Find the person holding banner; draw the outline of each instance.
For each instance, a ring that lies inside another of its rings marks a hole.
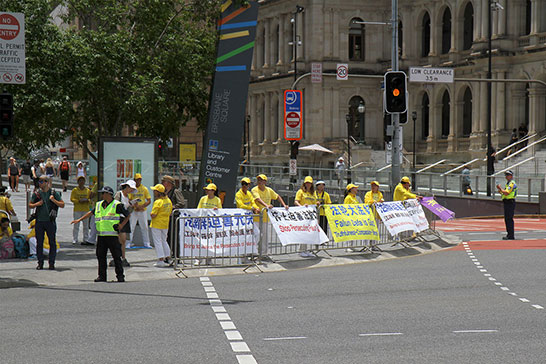
[[[321,180],[316,182],[315,187],[316,185],[315,196],[316,200],[319,207],[319,224],[325,233],[328,236],[328,222],[325,213],[324,209],[324,205],[328,204],[332,204],[330,196],[325,190],[325,182]]]
[[[365,196],[365,200],[364,203],[370,205],[370,206],[376,203],[380,203],[385,201],[384,200],[383,195],[381,191],[379,191],[379,182],[375,181],[373,181],[369,184],[371,184],[371,191],[368,191]]]
[[[254,203],[254,199],[249,189],[251,182],[249,178],[246,177],[241,180],[241,187],[235,196],[236,207],[239,208],[252,211],[255,213],[259,213],[258,209]]]
[[[150,226],[155,249],[158,259],[154,266],[157,267],[168,267],[168,259],[171,253],[169,245],[167,242],[167,235],[169,224],[170,215],[172,211],[172,201],[166,196],[165,187],[161,184],[157,184],[151,188],[154,195],[154,201],[151,213],[151,222]]]
[[[393,196],[393,201],[402,201],[410,199],[416,199],[421,200],[423,196],[419,196],[411,192],[410,187],[410,180],[407,176],[403,176],[405,177],[402,177],[401,181],[396,187]]]
[[[264,208],[270,209],[274,207],[271,203],[272,200],[276,200],[280,202],[285,209],[290,208],[285,203],[281,196],[277,194],[274,190],[266,186],[267,181],[267,177],[264,173],[257,176],[257,185],[251,191],[252,194],[255,200],[254,201],[256,205],[260,211]]]
[[[344,200],[343,204],[359,204],[360,202],[356,196],[358,192],[358,186],[354,184],[351,183],[346,186],[346,188]]]
[[[304,206],[306,207],[310,205],[319,205],[316,199],[315,190],[313,184],[313,178],[310,176],[306,176],[300,189],[296,192],[295,202],[296,206]],[[300,252],[300,257],[312,257],[316,256],[309,250]],[[306,245],[300,245],[300,249],[304,249]]]
[[[200,209],[204,208],[205,209],[212,209],[216,210],[222,208],[222,204],[220,198],[216,195],[217,187],[214,183],[210,183],[204,188],[206,195],[201,198],[198,204],[197,208]]]

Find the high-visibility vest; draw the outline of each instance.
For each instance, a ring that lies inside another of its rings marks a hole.
[[[119,224],[121,219],[121,215],[116,212],[117,206],[121,202],[114,200],[105,208],[102,207],[102,201],[97,202],[95,209],[95,214],[96,228],[98,236],[118,236],[118,232],[114,231],[114,225]]]
[[[517,195],[517,187],[516,183],[512,180],[510,182],[506,183],[505,187],[505,191],[506,190],[513,184],[511,192],[507,195],[502,195],[501,199],[515,199]]]

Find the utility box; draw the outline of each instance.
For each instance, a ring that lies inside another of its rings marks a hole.
[[[539,214],[546,214],[546,192],[539,192]]]

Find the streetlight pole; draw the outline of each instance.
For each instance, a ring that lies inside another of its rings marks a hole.
[[[352,118],[350,114],[346,114],[347,130],[347,145],[348,151],[347,172],[347,184],[348,184],[352,183],[351,168],[351,146],[350,142]]]
[[[358,107],[359,117],[360,115],[359,126],[359,144],[365,145],[365,118],[364,120],[365,107],[364,103],[361,101]]]
[[[416,172],[416,127],[417,113],[416,111],[412,111],[413,129],[413,165],[412,180],[412,184],[414,187],[415,190],[416,188],[416,182],[417,184],[415,170]]]
[[[491,137],[492,127],[492,112],[491,108],[492,94],[492,86],[490,81],[487,84],[487,148],[486,146],[487,154],[487,196],[491,196],[492,192],[491,183],[491,176],[493,173],[493,168],[494,170],[492,151],[493,150]],[[488,0],[488,65],[487,78],[491,80],[492,74],[492,0]]]
[[[400,182],[400,145],[399,118],[399,113],[393,113],[391,117],[393,127],[392,150],[391,185],[393,188]],[[392,5],[392,17],[391,21],[392,25],[392,54],[391,52],[392,71],[399,71],[398,54],[398,0],[392,0],[391,7]]]
[[[296,11],[292,14],[294,15],[292,19],[293,27],[293,42],[294,66],[294,81],[296,81],[298,76],[297,67],[297,49],[298,45],[297,26],[297,22],[298,14],[303,12],[304,10],[303,6],[296,5]]]

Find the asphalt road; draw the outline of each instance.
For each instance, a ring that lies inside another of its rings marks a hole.
[[[295,270],[291,272],[191,279],[81,285],[60,288],[50,287],[19,288],[0,291],[0,338],[0,353],[2,363],[223,363],[489,363],[544,363],[546,323],[546,248],[527,247],[523,243],[512,249],[487,248],[488,242],[472,243],[451,250],[420,256],[339,267]]]

